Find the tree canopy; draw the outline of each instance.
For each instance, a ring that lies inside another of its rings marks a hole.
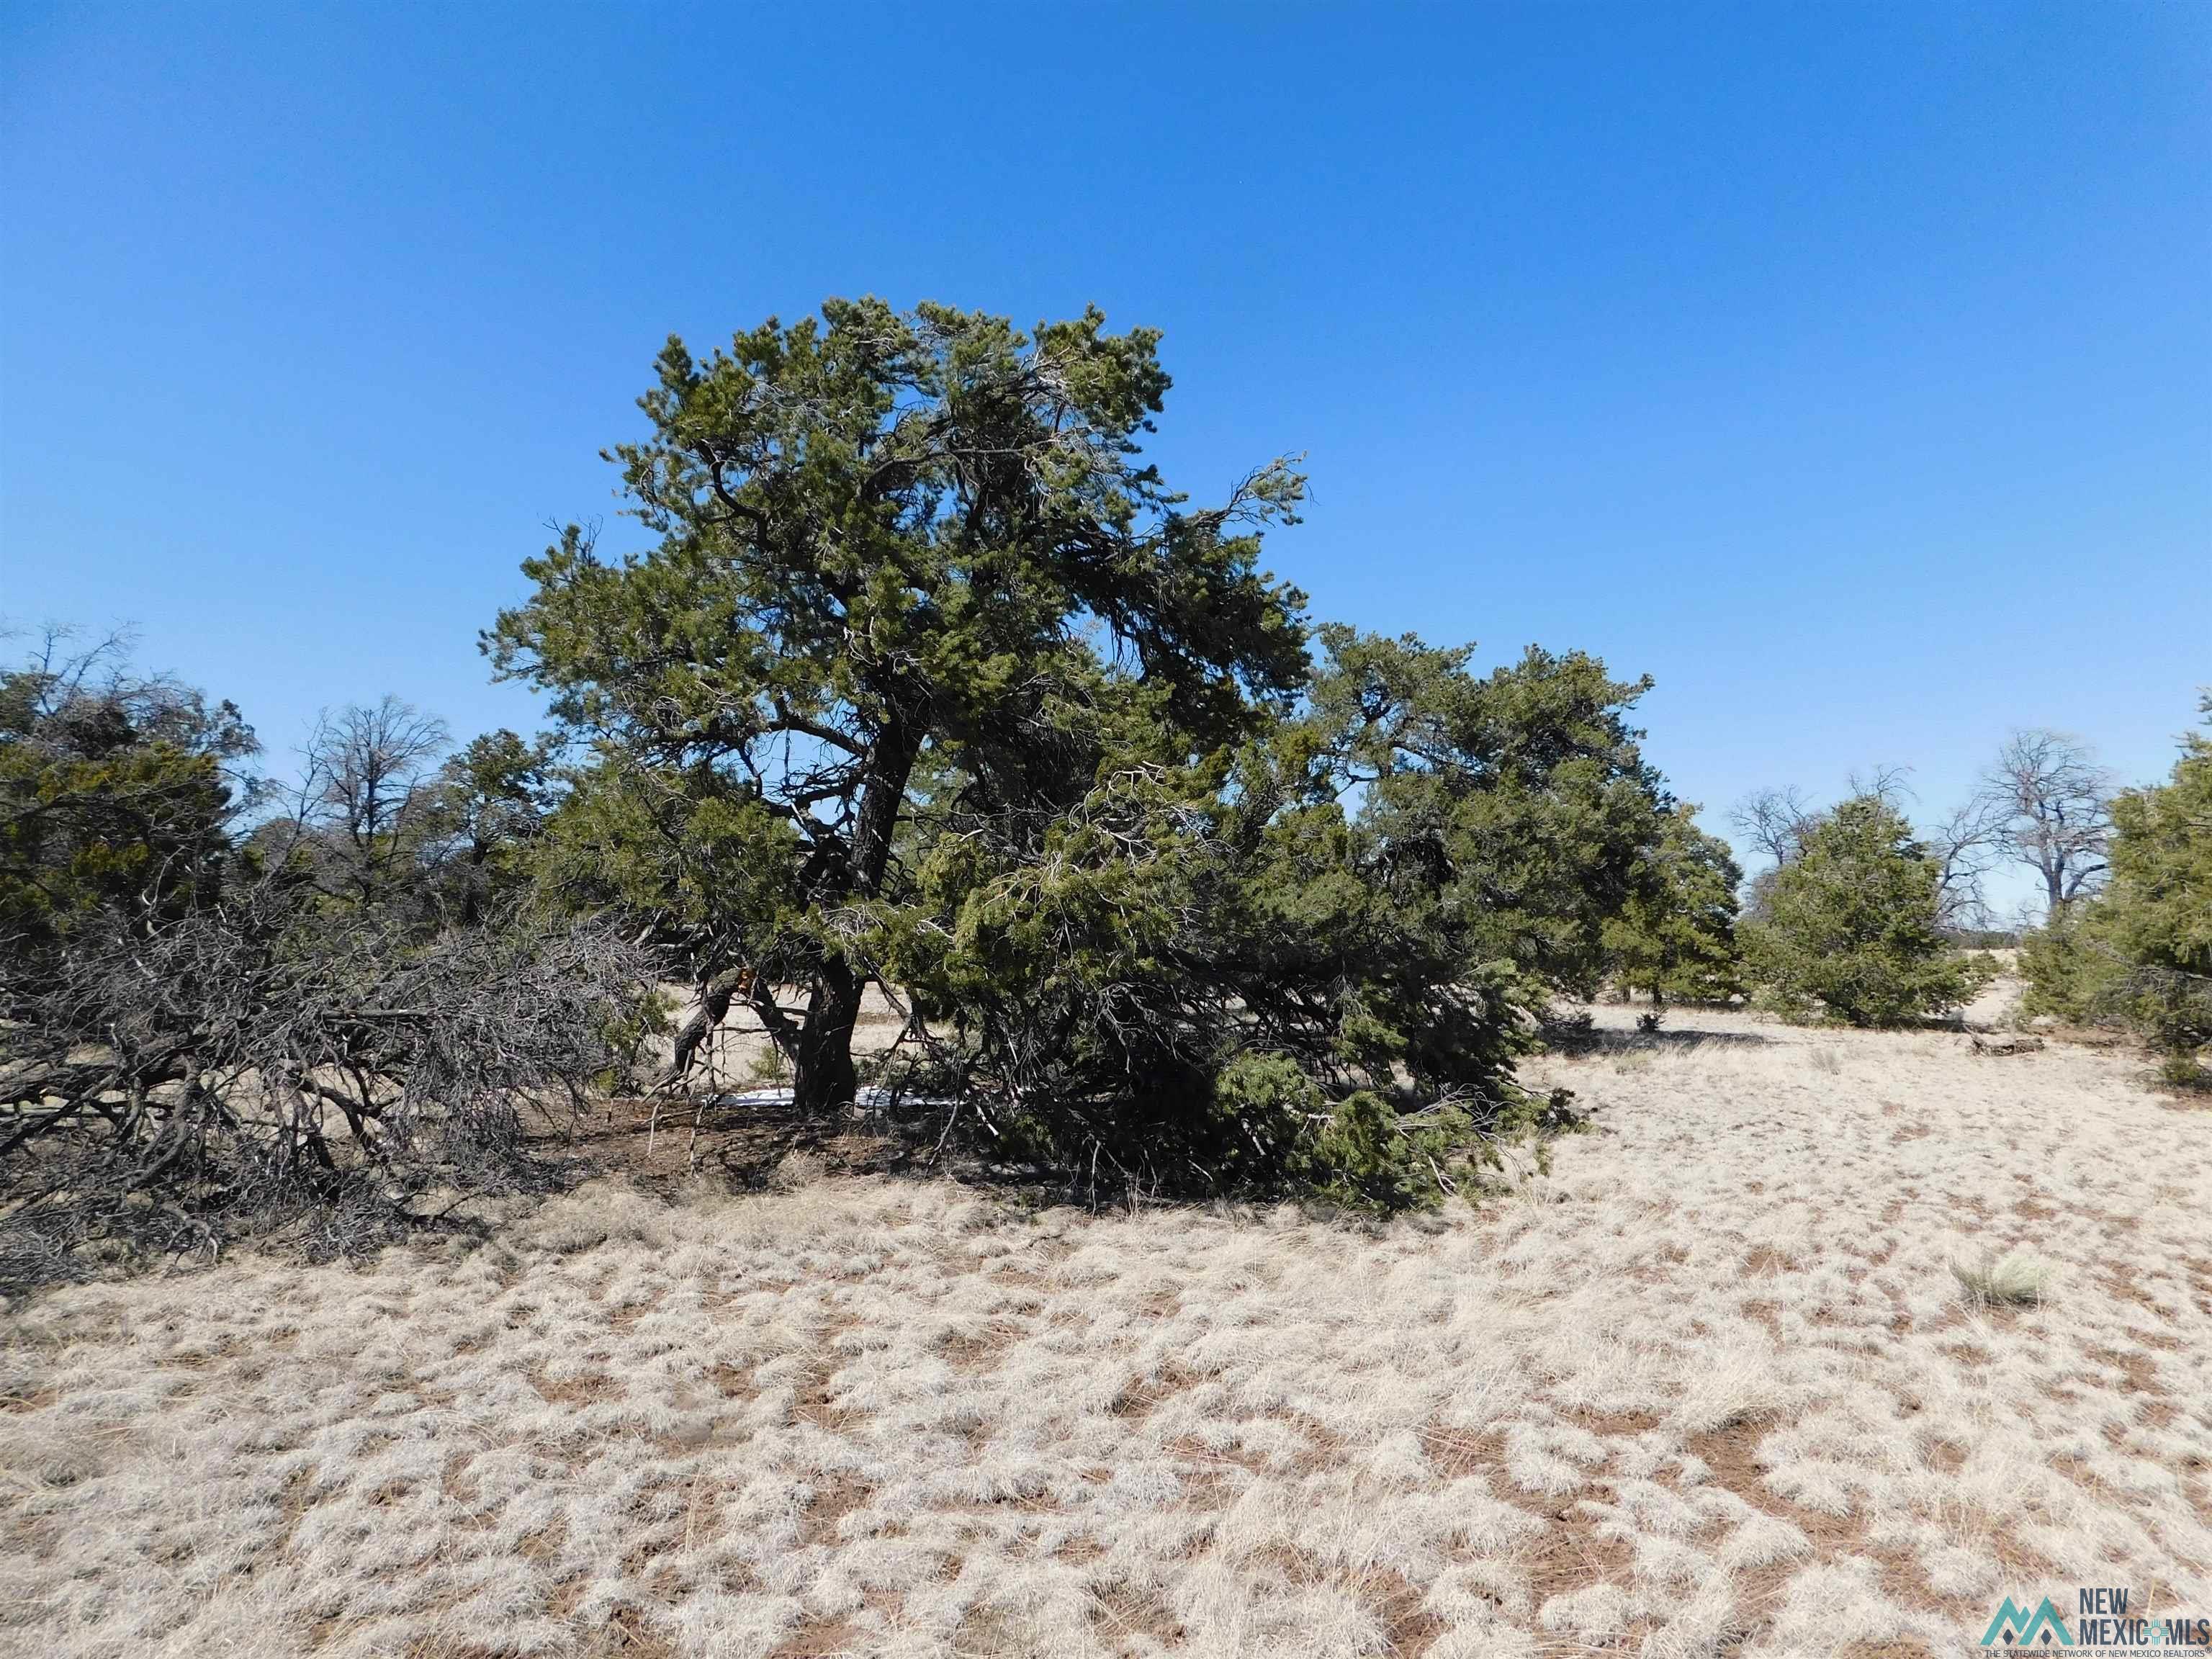
[[[1700,829],[1688,806],[1678,806],[1662,818],[1662,834],[1646,853],[1643,869],[1616,915],[1606,922],[1604,935],[1610,969],[1624,991],[1644,990],[1656,1008],[1668,1000],[1724,1001],[1742,989],[1742,971],[1735,932],[1741,871],[1727,844]]]
[[[249,791],[238,769],[258,747],[236,708],[166,679],[130,672],[118,640],[73,653],[64,635],[54,634],[21,666],[0,672],[0,951],[19,982],[49,970],[52,951],[100,915],[125,915],[143,921],[175,915],[217,892],[233,853],[228,832]]]
[[[1015,802],[1064,780],[1064,733],[1091,719],[1087,708],[1140,678],[1172,745],[1194,757],[1249,732],[1261,706],[1288,698],[1304,678],[1302,597],[1258,568],[1259,526],[1293,514],[1304,481],[1285,460],[1260,466],[1215,507],[1193,509],[1139,454],[1168,386],[1152,330],[1110,334],[1097,311],[1023,333],[1001,319],[929,305],[906,314],[872,300],[825,302],[819,319],[765,323],[702,362],[672,339],[642,407],[652,434],[615,449],[636,517],[659,540],[642,555],[607,561],[579,528],[525,568],[537,590],[486,638],[498,669],[551,692],[556,715],[602,757],[581,814],[643,830],[658,848],[622,860],[634,894],[651,894],[703,977],[753,969],[754,1007],[793,1061],[800,1100],[819,1107],[853,1097],[850,1039],[862,989],[911,884],[896,854],[918,769]],[[766,988],[804,987],[803,1007],[787,1011]],[[701,872],[702,863],[745,872],[734,884]],[[635,840],[578,827],[583,841]]]
[[[1411,636],[1388,640],[1327,624],[1319,632],[1327,653],[1310,714],[1338,793],[1357,797],[1361,821],[1401,859],[1426,855],[1447,872],[1446,892],[1473,932],[1476,955],[1508,963],[1547,989],[1589,996],[1607,969],[1606,924],[1620,914],[1662,841],[1672,803],[1656,771],[1644,762],[1628,715],[1651,681],[1614,681],[1599,659],[1577,652],[1559,656],[1532,646],[1518,662],[1480,677],[1467,671],[1473,647],[1434,648]]]

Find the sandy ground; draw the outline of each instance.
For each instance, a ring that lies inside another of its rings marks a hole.
[[[608,1180],[544,1206],[489,1243],[395,1249],[363,1271],[248,1257],[191,1274],[59,1291],[0,1316],[0,1650],[36,1655],[1138,1655],[1894,1654],[1970,1648],[2002,1596],[2073,1607],[2076,1584],[2130,1585],[2157,1611],[2212,1608],[2212,1118],[2142,1090],[2125,1055],[2058,1046],[2024,1058],[1972,1059],[1962,1036],[1805,1033],[1739,1015],[1687,1015],[1539,1070],[1577,1089],[1603,1128],[1562,1145],[1553,1175],[1480,1209],[1370,1230],[1276,1212],[1033,1212],[946,1182],[783,1171],[785,1190],[736,1194],[710,1165],[677,1204]],[[2043,1297],[2018,1308],[1978,1302],[1953,1273],[2008,1255]]]

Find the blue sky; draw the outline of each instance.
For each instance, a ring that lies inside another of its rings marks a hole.
[[[2161,775],[2212,667],[2212,6],[1238,7],[34,7],[0,9],[0,614],[139,626],[142,657],[237,699],[280,757],[320,707],[397,691],[468,730],[535,721],[525,694],[489,684],[474,642],[556,520],[601,516],[625,544],[601,447],[635,433],[654,350],[672,331],[701,344],[837,293],[938,299],[1033,319],[1100,302],[1116,323],[1159,325],[1176,382],[1157,450],[1172,480],[1204,496],[1279,451],[1307,453],[1314,507],[1270,551],[1322,615],[1516,655],[1525,642],[1588,648],[1659,682],[1644,707],[1651,755],[1711,817],[1759,782],[1835,792],[1850,768],[1904,763],[1929,808],[1943,806],[2014,723],[2078,729],[2130,777]]]

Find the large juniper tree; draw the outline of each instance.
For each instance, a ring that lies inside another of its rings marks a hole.
[[[1257,568],[1260,526],[1293,512],[1304,481],[1280,459],[1251,474],[1218,506],[1194,509],[1140,456],[1139,443],[1169,386],[1150,329],[1109,334],[1097,311],[1023,333],[1003,319],[927,305],[907,314],[871,300],[826,302],[818,319],[762,325],[702,362],[672,338],[642,406],[651,433],[616,450],[635,515],[658,539],[647,550],[614,561],[577,528],[525,568],[537,590],[486,636],[498,669],[551,692],[556,715],[600,757],[554,831],[550,868],[650,910],[692,959],[708,1023],[743,994],[793,1062],[800,1104],[826,1109],[855,1092],[851,1032],[885,936],[917,920],[901,849],[913,805],[938,790],[984,787],[1018,806],[1027,776],[1059,767],[1065,711],[1108,681],[1143,679],[1175,747],[1195,757],[1249,730],[1256,708],[1291,696],[1306,675],[1300,596]]]

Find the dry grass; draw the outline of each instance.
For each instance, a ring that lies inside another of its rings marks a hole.
[[[1953,1262],[1952,1271],[1966,1295],[1979,1307],[2027,1305],[2041,1303],[2051,1276],[2051,1269],[2033,1258],[2014,1253],[1996,1258],[1985,1253],[1977,1263]]]
[[[1560,1148],[1554,1176],[1479,1212],[1362,1231],[1278,1212],[1034,1214],[948,1183],[824,1174],[801,1157],[744,1195],[702,1176],[677,1204],[602,1182],[520,1218],[490,1246],[394,1249],[365,1272],[248,1258],[190,1275],[63,1290],[0,1317],[0,1650],[54,1655],[958,1655],[1747,1654],[1940,1652],[1977,1639],[1995,1599],[2105,1582],[2203,1607],[2212,1562],[2212,1135],[2133,1083],[2122,1057],[2062,1048],[1998,1066],[1968,1058],[1962,1036],[1802,1033],[1742,1017],[1674,1014],[1667,1030],[1547,1062],[1607,1127]],[[1962,1298],[1950,1266],[1989,1254],[2048,1265],[2040,1301]]]

